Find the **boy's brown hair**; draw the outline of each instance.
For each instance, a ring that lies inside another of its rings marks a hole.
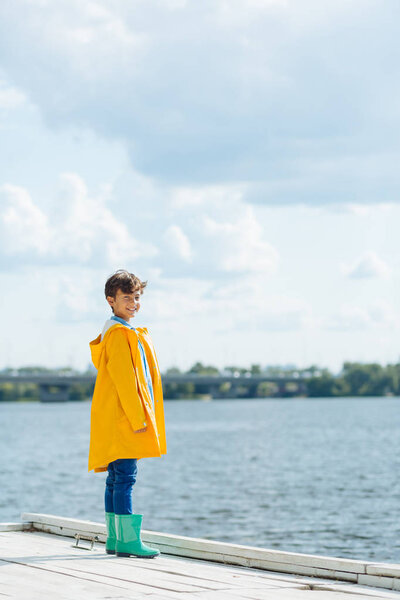
[[[139,289],[141,294],[143,294],[143,290],[147,285],[147,281],[142,281],[135,275],[123,269],[119,269],[107,279],[104,290],[106,299],[109,296],[115,298],[119,288],[124,293],[133,293]]]

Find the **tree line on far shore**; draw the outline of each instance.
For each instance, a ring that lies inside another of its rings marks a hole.
[[[222,369],[197,362],[188,371],[182,371],[175,367],[168,368],[162,375],[200,375],[215,376],[218,383],[218,376],[246,377],[246,381],[236,389],[236,397],[318,397],[322,398],[356,396],[400,396],[400,363],[383,366],[377,363],[344,362],[340,373],[334,374],[326,368],[322,368],[315,365],[302,369],[297,368],[293,365],[262,367],[258,364],[253,364],[250,368],[229,366]],[[14,375],[15,382],[0,383],[0,401],[29,400],[39,400],[39,390],[37,384],[18,382],[18,376],[29,375],[41,375],[45,374],[62,376],[87,375],[95,375],[95,370],[91,367],[83,373],[68,367],[56,369],[51,369],[35,366],[30,366],[17,369],[5,368],[0,373],[4,375]],[[207,394],[206,385],[203,390],[191,382],[164,383],[163,390],[165,399],[200,398]],[[69,400],[85,400],[92,397],[94,383],[72,383],[70,387]],[[229,398],[230,382],[222,382],[217,385],[219,398]],[[276,382],[268,381],[268,377],[281,379],[288,378],[292,380],[283,386]],[[251,383],[254,376],[265,376],[266,380],[258,383],[256,387]]]

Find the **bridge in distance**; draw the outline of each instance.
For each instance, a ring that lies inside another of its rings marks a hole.
[[[162,376],[163,390],[170,384],[192,384],[194,393],[208,394],[214,398],[221,398],[256,397],[259,383],[270,383],[275,385],[274,397],[288,396],[288,387],[290,391],[289,395],[294,396],[305,395],[307,391],[306,380],[300,377],[280,377],[264,375],[245,376],[217,375],[168,374]],[[63,375],[49,374],[27,375],[8,375],[0,374],[0,383],[27,384],[34,384],[38,386],[40,402],[68,401],[70,397],[70,388],[77,384],[92,385],[94,386],[96,375]],[[224,392],[221,391],[221,386],[226,383]]]

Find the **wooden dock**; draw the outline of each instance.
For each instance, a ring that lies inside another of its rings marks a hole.
[[[278,551],[148,531],[142,531],[142,540],[160,549],[162,555],[150,560],[135,558],[121,558],[105,553],[106,524],[66,518],[52,515],[23,513],[21,523],[0,523],[0,599],[47,600],[72,600],[112,599],[187,600],[350,600],[350,594],[356,600],[380,598],[400,599],[400,565]]]

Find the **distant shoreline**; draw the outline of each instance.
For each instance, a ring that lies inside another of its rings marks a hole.
[[[189,401],[204,402],[244,401],[278,401],[295,402],[301,400],[325,401],[328,400],[369,400],[373,399],[377,400],[386,399],[396,399],[400,400],[400,395],[385,395],[381,396],[322,396],[318,397],[304,396],[280,397],[229,397],[221,398],[203,397],[181,398],[170,398],[164,397],[165,402],[175,401],[176,402],[185,402]],[[92,399],[91,396],[84,399],[60,401],[55,400],[43,402],[36,398],[19,398],[11,400],[4,400],[0,401],[0,406],[3,404],[18,403],[25,404],[29,403],[50,404],[90,403]]]
[[[305,369],[298,369],[293,366],[287,367],[271,366],[264,369],[255,364],[248,368],[231,366],[220,370],[215,367],[197,363],[185,373],[176,368],[171,368],[161,375],[164,400],[174,399],[178,400],[193,399],[197,400],[224,399],[273,398],[292,399],[301,398],[396,397],[400,396],[400,364],[382,366],[377,363],[368,364],[345,362],[340,373],[335,376],[327,369],[313,365]],[[25,367],[16,370],[9,368],[0,371],[0,401],[39,401],[44,402],[65,401],[83,401],[92,396],[97,373],[93,368],[82,374],[69,368],[51,370],[40,367]]]

